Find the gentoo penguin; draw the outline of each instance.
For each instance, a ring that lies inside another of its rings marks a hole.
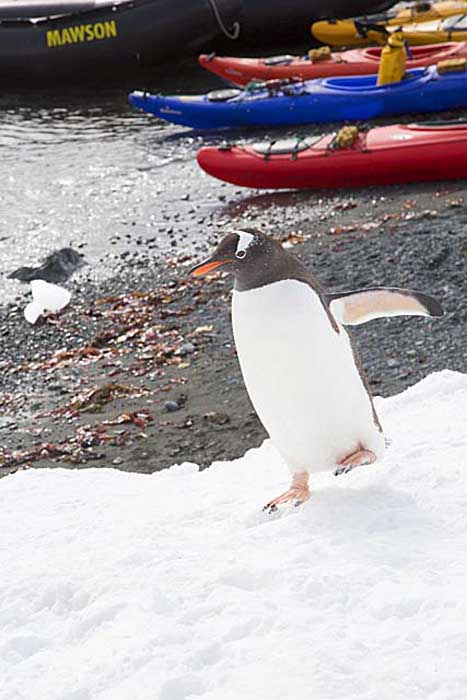
[[[327,295],[308,269],[295,256],[284,250],[280,243],[258,231],[248,229],[227,234],[210,258],[194,266],[190,271],[196,277],[217,269],[233,272],[235,280],[232,303],[233,332],[245,385],[254,407],[268,434],[292,473],[291,489],[266,504],[265,509],[273,512],[281,504],[290,502],[297,505],[309,498],[309,473],[325,470],[347,471],[356,466],[373,463],[384,451],[384,436],[358,356],[353,349],[345,325],[359,325],[374,318],[403,315],[441,316],[444,310],[434,298],[420,292],[395,288],[373,288]]]

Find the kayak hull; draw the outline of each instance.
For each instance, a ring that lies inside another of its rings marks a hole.
[[[311,33],[314,38],[323,43],[334,46],[358,47],[371,45],[377,38],[376,32],[363,33],[359,26],[371,25],[389,29],[438,21],[460,14],[467,11],[467,3],[463,0],[444,0],[432,3],[430,7],[425,3],[416,3],[411,7],[397,11],[391,10],[387,12],[344,20],[325,20],[314,22],[311,26]]]
[[[253,146],[234,146],[227,148],[203,147],[196,156],[201,168],[214,177],[238,186],[269,189],[311,189],[359,187],[467,178],[467,123],[458,126],[394,125],[372,129],[366,134],[362,133],[352,147],[339,150],[330,148],[333,137],[329,135],[322,137],[310,147],[298,153],[289,152],[279,155],[258,153]]]
[[[462,42],[467,41],[467,29],[460,28],[449,30],[445,29],[435,30],[424,29],[421,27],[412,29],[407,28],[402,30],[402,35],[405,41],[411,46],[424,46],[424,45],[449,42]]]
[[[0,83],[9,85],[66,82],[72,83],[90,81],[101,75],[120,76],[120,69],[131,69],[143,64],[157,64],[175,56],[179,58],[193,55],[222,33],[209,3],[204,0],[135,0],[111,3],[112,2],[65,2],[61,11],[59,2],[37,2],[45,14],[35,19],[28,17],[13,17],[0,20]],[[231,26],[238,16],[242,0],[218,0],[218,6],[226,25]],[[10,0],[11,12],[19,4]]]
[[[366,24],[363,18],[356,40],[344,42],[340,41],[336,45],[357,46],[367,46],[372,44],[385,45],[387,40],[387,33],[399,32],[410,47],[429,45],[438,43],[467,41],[467,7],[462,14],[456,14],[441,20],[398,25],[382,24],[378,30],[377,25]],[[318,35],[315,23],[312,27],[312,34],[321,41],[334,44],[325,40],[322,34]]]
[[[303,80],[312,80],[327,77],[374,74],[378,72],[382,48],[372,48],[368,49],[358,49],[332,53],[329,59],[312,62],[305,57],[291,57],[290,62],[276,65],[269,63],[270,59],[262,58],[240,58],[201,54],[198,59],[201,66],[222,78],[237,85],[243,86],[254,80],[261,81],[299,78]],[[452,42],[418,47],[411,49],[412,58],[408,58],[406,64],[407,70],[428,66],[449,58],[467,58],[467,42]]]
[[[462,71],[440,75],[435,67],[410,71],[408,78],[399,83],[376,87],[377,76],[364,76],[322,79],[285,87],[277,94],[271,96],[266,88],[254,92],[240,91],[234,97],[221,101],[211,101],[207,95],[193,96],[164,96],[134,91],[129,96],[129,101],[133,106],[173,123],[198,129],[240,128],[258,126],[287,126],[317,123],[364,120],[410,113],[430,112],[467,107],[467,71]]]

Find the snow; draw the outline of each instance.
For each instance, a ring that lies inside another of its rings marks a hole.
[[[328,472],[313,476],[313,498],[300,509],[291,509],[280,517],[263,515],[260,507],[288,485],[288,472],[269,441],[232,463],[216,463],[203,472],[188,463],[150,476],[105,469],[71,470],[58,469],[21,471],[0,481],[0,697],[4,700],[410,700],[464,700],[467,683],[467,375],[446,371],[432,375],[402,394],[376,403],[391,444],[383,461],[337,478]]]
[[[40,279],[35,279],[30,282],[33,301],[27,304],[24,310],[24,317],[30,324],[35,324],[39,317],[46,311],[58,312],[64,308],[69,304],[71,297],[71,292],[64,288]]]

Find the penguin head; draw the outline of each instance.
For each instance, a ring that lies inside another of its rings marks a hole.
[[[250,283],[263,275],[279,259],[285,254],[281,246],[278,242],[259,231],[248,228],[231,232],[222,239],[212,256],[191,268],[190,273],[196,276],[200,276],[220,267],[227,272],[232,272],[235,277],[235,288],[240,289],[250,287]]]

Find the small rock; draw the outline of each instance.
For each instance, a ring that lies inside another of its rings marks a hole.
[[[173,412],[178,411],[181,407],[177,401],[173,401],[169,400],[164,402],[164,410],[168,412]]]
[[[116,465],[120,465],[122,464],[124,460],[120,457],[117,457],[113,459],[112,464]]]
[[[219,412],[209,412],[203,415],[204,420],[214,424],[221,425],[225,424],[230,422],[230,418],[227,414]]]
[[[176,355],[183,356],[194,353],[196,348],[195,347],[191,342],[187,342],[181,346],[180,347],[175,353]]]
[[[86,449],[96,446],[100,444],[100,441],[96,436],[90,435],[81,442],[81,446]]]
[[[50,391],[60,392],[61,393],[63,389],[63,386],[59,384],[49,384],[48,388],[49,388]]]

